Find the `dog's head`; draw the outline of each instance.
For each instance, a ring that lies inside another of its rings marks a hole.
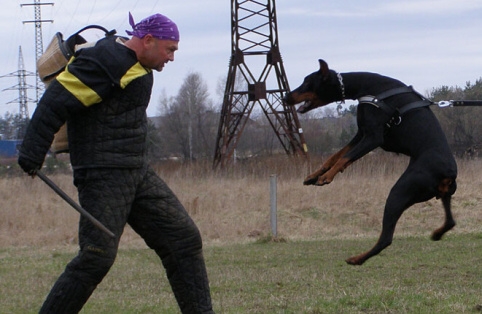
[[[300,113],[305,113],[311,110],[328,104],[337,101],[342,101],[344,97],[340,87],[340,82],[335,71],[329,69],[328,64],[323,60],[319,59],[320,69],[317,71],[306,76],[302,84],[291,92],[287,93],[284,98],[284,102],[289,105],[295,105],[304,102],[296,111]]]

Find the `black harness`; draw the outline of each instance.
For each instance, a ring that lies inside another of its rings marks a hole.
[[[401,116],[407,112],[414,109],[428,106],[432,104],[432,102],[421,95],[421,94],[414,90],[412,86],[404,86],[388,90],[376,96],[366,95],[368,96],[363,96],[358,99],[359,103],[365,103],[370,104],[382,110],[386,113],[391,117],[390,121],[388,122],[388,126],[397,125],[401,123]],[[403,94],[406,93],[414,93],[420,97],[420,100],[415,101],[404,105],[400,107],[396,107],[392,105],[387,104],[384,100],[395,95]]]

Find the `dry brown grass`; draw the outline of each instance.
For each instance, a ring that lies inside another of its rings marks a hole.
[[[212,171],[210,163],[198,163],[189,165],[163,164],[156,167],[157,171],[176,193],[197,223],[206,245],[248,241],[270,235],[269,210],[269,178],[271,174],[278,174],[278,236],[287,239],[316,239],[370,237],[377,237],[381,229],[382,213],[385,199],[390,189],[407,164],[407,158],[377,151],[358,161],[343,173],[337,176],[332,184],[322,187],[307,187],[302,185],[302,180],[308,172],[307,165],[284,156],[265,160],[255,160],[237,164],[226,171]],[[22,176],[0,179],[0,198],[2,202],[2,218],[0,222],[0,247],[19,246],[55,246],[76,244],[78,213],[71,208],[41,181]],[[453,210],[458,223],[453,232],[457,233],[480,232],[482,223],[482,160],[458,160],[459,170],[458,189],[453,199]],[[443,211],[440,202],[435,199],[412,207],[402,217],[397,227],[396,236],[428,235],[443,222]],[[76,199],[76,191],[70,174],[50,175],[69,195]],[[128,226],[121,241],[124,247],[142,245],[142,241]],[[310,164],[315,168],[322,161],[313,159]]]

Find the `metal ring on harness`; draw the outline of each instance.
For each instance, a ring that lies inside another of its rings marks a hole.
[[[389,123],[390,125],[394,125],[397,126],[401,123],[402,119],[401,115],[399,115],[394,117],[393,117]],[[396,119],[395,121],[393,120]]]

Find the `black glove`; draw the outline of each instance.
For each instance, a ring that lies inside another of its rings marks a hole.
[[[18,161],[18,163],[23,170],[29,175],[31,176],[35,176],[37,172],[41,167],[42,166],[37,163],[32,161],[31,160],[21,156],[19,156]]]

